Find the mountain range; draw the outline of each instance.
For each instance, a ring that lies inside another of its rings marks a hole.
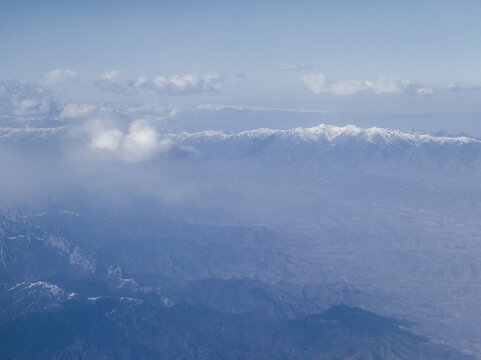
[[[479,222],[481,197],[481,141],[475,137],[440,135],[351,126],[321,126],[283,130],[172,132],[157,124],[94,130],[72,122],[53,128],[10,127],[0,130],[1,166],[8,171],[1,177],[3,208],[0,220],[1,358],[80,358],[264,358],[453,359],[479,356],[479,282],[481,275]],[[103,139],[105,147],[93,147],[95,136]]]

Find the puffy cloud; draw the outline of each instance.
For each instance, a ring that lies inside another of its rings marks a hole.
[[[96,150],[115,150],[119,149],[122,140],[124,136],[121,131],[115,128],[111,128],[113,129],[108,129],[102,130],[95,134],[93,136],[90,143],[90,148]]]
[[[161,138],[156,130],[146,122],[140,120],[132,122],[129,126],[128,131],[124,132],[114,126],[106,127],[100,123],[95,123],[90,126],[89,131],[91,134],[91,140],[89,144],[90,149],[96,151],[106,151],[119,157],[123,160],[130,162],[136,162],[146,160],[156,153],[168,151],[172,145],[172,141],[168,138]]]
[[[94,85],[100,89],[118,94],[126,94],[134,92],[140,89],[164,95],[185,95],[219,91],[224,86],[224,78],[221,74],[215,73],[202,76],[187,74],[170,76],[157,76],[150,78],[144,76],[140,76],[136,79],[132,80],[124,80],[118,71],[110,71],[105,73],[94,81]]]
[[[313,68],[313,66],[311,65],[304,65],[292,63],[282,63],[275,68],[276,71],[283,71],[287,72],[300,71],[309,70]]]
[[[307,87],[313,92],[317,94],[324,93],[330,93],[336,95],[349,95],[367,89],[366,85],[362,82],[354,80],[335,82],[329,81],[325,75],[321,73],[317,74],[310,73],[303,76],[303,79]]]
[[[353,94],[366,89],[366,84],[360,81],[354,80],[346,80],[348,81],[343,81],[335,82],[330,84],[330,91],[335,95],[348,95]]]
[[[138,160],[145,159],[158,150],[165,150],[166,141],[160,141],[157,131],[144,122],[138,121],[130,125],[128,134],[124,138],[122,144],[123,147],[127,153],[130,160]]]
[[[417,94],[421,95],[430,94],[434,91],[432,88],[422,86],[411,80],[394,77],[382,77],[374,81],[345,80],[341,81],[330,81],[324,74],[320,73],[318,74],[310,73],[303,76],[303,80],[308,89],[316,94],[325,93],[329,93],[335,95],[349,95],[364,91],[368,91],[377,94]]]
[[[152,79],[143,76],[138,78],[133,84],[134,87],[140,88],[156,92],[160,94],[171,95],[184,95],[218,91],[224,86],[224,77],[220,74],[217,73],[200,76],[190,74],[176,75],[168,77],[162,76],[157,76]]]
[[[337,81],[332,81],[323,74],[308,73],[303,76],[303,80],[308,89],[316,94],[349,95],[365,91],[377,94],[400,94],[429,95],[434,93],[453,92],[462,92],[460,91],[471,92],[481,90],[481,86],[475,85],[451,83],[432,87],[423,85],[412,80],[395,77],[381,77],[374,81],[347,80]]]
[[[56,69],[46,73],[44,76],[44,84],[47,86],[51,86],[67,82],[76,78],[78,74],[76,71],[69,69],[60,70],[62,69]]]
[[[70,103],[65,105],[60,114],[60,118],[64,119],[67,118],[74,119],[87,117],[92,114],[92,113],[96,108],[96,106],[91,104],[84,104]]]
[[[0,81],[0,114],[4,116],[22,117],[24,120],[28,120],[42,118],[48,115],[52,115],[57,112],[57,107],[50,91],[41,86],[36,84],[22,83],[16,80],[11,80],[9,81]]]
[[[364,81],[368,89],[377,94],[397,94],[409,92],[410,93],[416,92],[419,87],[411,80],[404,79],[393,77],[382,77],[374,82],[368,81]]]
[[[303,80],[309,90],[317,94],[322,93],[327,93],[331,92],[330,89],[330,83],[325,75],[321,73],[317,74],[310,73],[303,76]]]

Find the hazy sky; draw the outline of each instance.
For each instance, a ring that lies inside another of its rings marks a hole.
[[[323,110],[425,112],[481,112],[481,0],[450,1],[207,1],[68,1],[0,1],[0,78],[40,83],[51,88],[66,99],[90,100],[103,98],[113,100],[140,100],[157,98],[164,102],[197,104],[201,103],[306,108]]]

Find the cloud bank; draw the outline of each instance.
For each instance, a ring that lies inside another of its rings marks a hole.
[[[169,76],[156,76],[152,78],[144,76],[140,76],[135,79],[124,79],[118,71],[113,70],[105,73],[93,81],[94,85],[101,90],[117,94],[128,94],[144,90],[153,93],[161,95],[188,95],[212,92],[216,92],[222,89],[224,85],[224,76],[218,73],[204,75],[202,76],[190,74],[186,74]]]
[[[224,80],[221,74],[215,73],[217,74],[211,74],[200,76],[190,74],[176,75],[169,77],[161,76],[157,76],[152,79],[145,77],[139,77],[133,84],[135,87],[153,91],[162,95],[180,95],[195,94],[209,92],[217,92],[224,86]]]
[[[320,94],[325,93],[339,96],[350,95],[365,91],[377,94],[413,94],[424,95],[432,93],[434,89],[429,87],[423,86],[411,80],[394,77],[381,77],[374,81],[346,80],[336,81],[332,81],[323,74],[308,73],[303,76],[303,81],[309,90],[316,94]]]

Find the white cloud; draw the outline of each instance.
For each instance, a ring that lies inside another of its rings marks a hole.
[[[434,91],[434,89],[429,87],[425,87],[417,89],[417,94],[422,95],[428,95],[433,93]]]
[[[94,85],[102,90],[120,94],[126,94],[134,92],[140,89],[157,93],[161,95],[185,95],[219,91],[224,86],[224,77],[217,73],[201,76],[190,74],[186,74],[170,76],[156,76],[152,78],[141,76],[133,80],[124,80],[118,71],[110,71],[105,73],[94,81]]]
[[[330,84],[330,90],[332,94],[337,95],[350,95],[366,89],[366,84],[360,81],[354,80],[346,80],[348,81],[343,81],[335,82]]]
[[[101,75],[99,79],[111,81],[117,81],[120,77],[120,72],[115,70],[110,70],[112,71],[108,71]]]
[[[330,81],[324,74],[320,73],[318,74],[310,73],[303,76],[303,80],[308,89],[316,94],[327,93],[334,95],[349,95],[364,91],[368,91],[377,94],[415,94],[424,95],[433,93],[434,89],[429,87],[425,87],[418,84],[411,80],[394,77],[382,77],[374,81],[347,80],[337,81]]]
[[[303,79],[307,87],[313,92],[317,94],[324,93],[330,93],[334,95],[348,95],[356,93],[360,91],[366,90],[367,86],[362,82],[354,80],[343,81],[337,82],[333,82],[329,81],[325,75],[321,73],[317,74],[310,73],[303,76]]]
[[[224,79],[222,75],[217,73],[200,76],[190,74],[176,75],[168,77],[164,76],[157,76],[152,79],[142,76],[136,79],[133,83],[134,87],[156,92],[163,95],[184,95],[218,91],[224,86]]]
[[[67,118],[74,119],[87,117],[92,114],[92,113],[96,108],[96,106],[91,104],[84,104],[70,103],[65,105],[60,114],[60,118],[64,119]]]
[[[157,131],[144,122],[138,121],[131,124],[129,128],[129,133],[124,138],[122,144],[130,160],[139,160],[147,158],[156,151],[159,150],[162,144],[160,143]]]
[[[317,94],[322,93],[329,93],[330,91],[330,86],[329,82],[324,74],[321,73],[317,74],[310,73],[303,76],[303,80],[309,90]]]
[[[287,72],[300,71],[309,70],[313,68],[313,66],[311,65],[306,65],[291,63],[282,63],[275,68],[276,71],[283,71]]]
[[[122,140],[124,136],[121,131],[115,128],[111,128],[113,129],[108,129],[97,132],[99,133],[94,134],[91,140],[90,144],[90,148],[96,150],[115,150],[119,149]]]
[[[132,162],[136,162],[146,160],[156,153],[168,151],[172,145],[172,141],[167,138],[160,138],[157,131],[145,121],[138,120],[130,124],[127,132],[123,132],[114,126],[106,127],[99,123],[96,123],[90,126],[91,140],[88,147],[93,150],[110,152],[125,161]]]
[[[366,86],[367,84],[368,89],[377,94],[397,94],[409,92],[415,92],[419,87],[411,80],[404,79],[393,77],[382,77],[373,82],[369,81],[365,81]]]
[[[60,70],[62,69],[56,69],[46,73],[44,76],[44,84],[47,86],[51,86],[67,82],[76,78],[78,74],[76,71],[69,69]]]

